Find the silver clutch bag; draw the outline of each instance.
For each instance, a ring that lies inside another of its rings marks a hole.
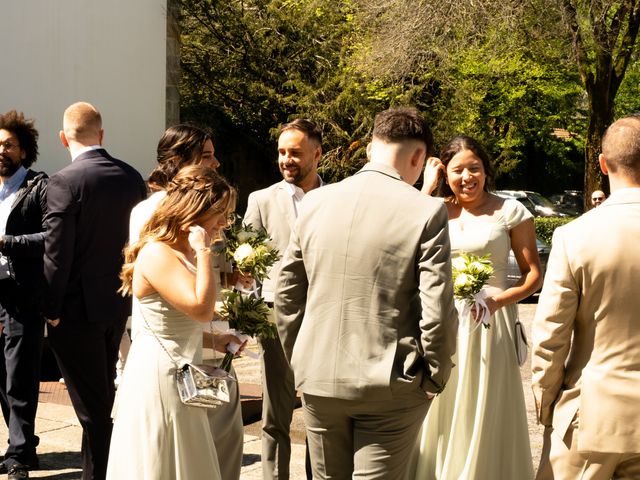
[[[175,373],[178,391],[182,403],[187,405],[208,408],[214,408],[223,403],[229,403],[229,390],[228,381],[235,381],[235,379],[224,370],[210,365],[202,364],[185,364],[182,368],[178,368]]]

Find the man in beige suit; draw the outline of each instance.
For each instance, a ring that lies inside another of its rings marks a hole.
[[[321,131],[315,123],[306,119],[297,119],[281,126],[278,141],[278,165],[284,179],[268,188],[251,193],[243,222],[258,228],[265,228],[281,254],[286,250],[292,228],[295,222],[300,204],[306,193],[322,185],[322,181],[316,172],[322,153],[321,146],[322,140]],[[263,378],[262,443],[262,459],[263,479],[289,480],[289,469],[291,446],[289,431],[296,400],[296,393],[292,371],[285,357],[279,339],[261,340],[263,356],[262,372]],[[274,302],[274,288],[279,269],[279,262],[271,269],[260,290],[267,304]]]
[[[307,195],[283,259],[277,285],[275,303],[280,339],[294,372],[296,387],[303,392],[304,414],[314,479],[402,479],[423,419],[432,397],[443,389],[451,369],[458,321],[453,304],[447,213],[442,202],[422,194],[412,186],[420,176],[433,140],[425,121],[415,108],[385,110],[376,116],[372,142],[367,149],[371,161],[355,175],[335,185],[326,186]]]
[[[640,250],[637,245],[640,238],[640,116],[630,116],[617,121],[606,130],[599,159],[601,170],[609,177],[612,195],[597,208],[555,231],[550,259],[533,326],[533,387],[540,421],[545,427],[543,454],[537,479],[640,479],[640,325]],[[593,242],[606,231],[607,243]]]

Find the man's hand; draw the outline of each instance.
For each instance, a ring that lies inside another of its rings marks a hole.
[[[54,319],[46,319],[47,324],[51,326],[51,327],[55,327],[60,323],[60,319],[58,318]]]

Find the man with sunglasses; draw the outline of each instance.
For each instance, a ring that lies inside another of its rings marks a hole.
[[[605,194],[602,190],[597,190],[592,193],[591,198],[591,203],[594,208],[599,206],[606,198]]]

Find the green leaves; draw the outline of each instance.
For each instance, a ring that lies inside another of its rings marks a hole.
[[[271,310],[266,304],[262,298],[258,298],[251,294],[242,293],[238,291],[226,289],[222,291],[222,299],[223,303],[219,313],[229,322],[229,327],[240,331],[250,336],[265,339],[277,338],[278,336],[276,324],[270,321]]]

